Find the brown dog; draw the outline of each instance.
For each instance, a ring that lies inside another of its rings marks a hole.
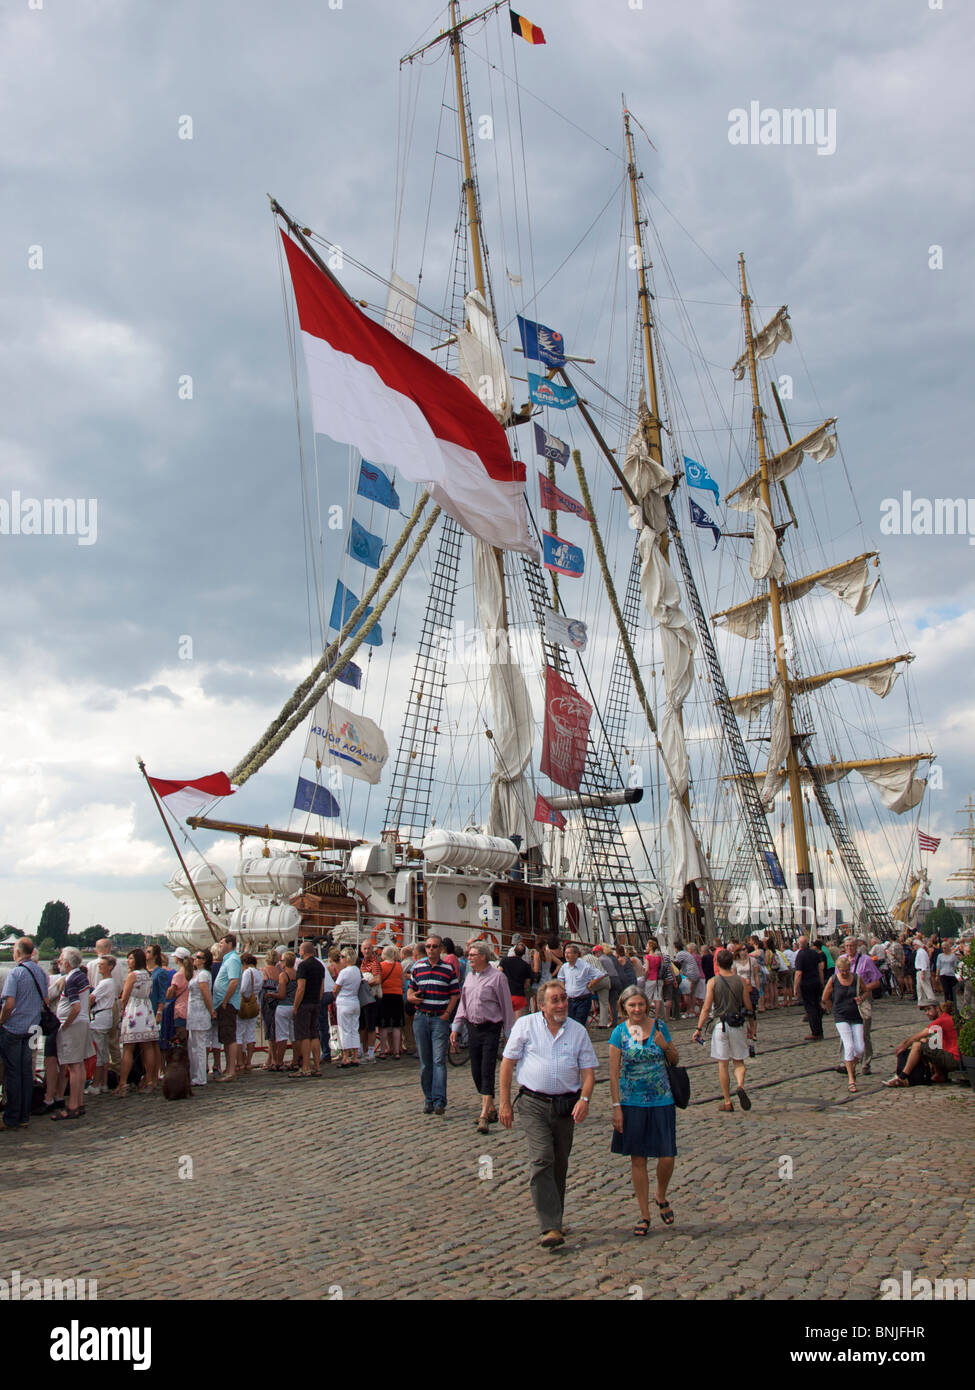
[[[175,1100],[192,1097],[190,1081],[188,1054],[185,1046],[175,1042],[169,1051],[162,1087],[163,1096],[168,1100]]]

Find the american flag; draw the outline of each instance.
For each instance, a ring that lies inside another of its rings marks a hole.
[[[926,834],[918,829],[918,837],[919,847],[922,852],[935,853],[941,842],[940,838],[936,838]]]

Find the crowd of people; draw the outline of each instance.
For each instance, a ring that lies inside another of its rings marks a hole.
[[[563,1214],[568,1163],[575,1127],[587,1117],[598,1062],[589,1031],[607,1030],[612,1114],[611,1152],[627,1156],[640,1217],[633,1234],[646,1236],[652,1222],[649,1160],[655,1160],[654,1205],[665,1225],[675,1220],[667,1195],[677,1153],[674,1078],[680,1057],[669,1028],[685,1019],[695,1024],[691,1041],[709,1044],[718,1069],[723,1114],[753,1108],[745,1086],[746,1063],[757,1054],[759,1015],[796,1005],[804,1009],[811,1044],[823,1040],[823,1016],[831,1013],[840,1042],[838,1066],[852,1095],[871,1068],[873,1008],[881,994],[915,999],[926,1013],[927,1025],[899,1043],[891,1089],[946,1080],[960,1062],[954,1002],[964,944],[902,935],[898,940],[784,941],[777,933],[703,945],[678,939],[669,952],[656,937],[640,950],[542,938],[516,942],[498,961],[487,941],[472,941],[460,955],[451,940],[432,932],[414,946],[333,946],[320,958],[313,943],[268,951],[261,960],[239,949],[234,933],[197,952],[179,946],[169,958],[155,942],[116,959],[110,939],[99,941],[86,968],[77,949],[65,947],[50,976],[40,967],[32,939],[20,939],[1,993],[0,1048],[4,1066],[4,1130],[25,1127],[38,1107],[59,1124],[83,1117],[89,1097],[159,1089],[168,1061],[183,1048],[191,1086],[234,1082],[253,1069],[260,1022],[265,1046],[263,1069],[299,1080],[320,1077],[331,1060],[341,1071],[417,1053],[425,1116],[447,1111],[447,1052],[466,1046],[479,1107],[474,1124],[483,1135],[495,1124],[511,1127],[516,1105],[529,1147],[532,1195],[544,1247],[553,1249],[564,1241]],[[44,1036],[44,1097],[35,1104],[32,1042],[38,1028]]]

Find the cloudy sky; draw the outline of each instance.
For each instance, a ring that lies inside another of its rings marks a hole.
[[[5,612],[0,723],[0,915],[31,929],[48,897],[68,901],[74,926],[158,931],[170,912],[171,852],[135,768],[138,755],[160,776],[193,776],[234,765],[321,650],[306,562],[301,471],[277,246],[266,199],[268,192],[353,258],[386,274],[392,256],[434,309],[449,304],[450,244],[457,201],[451,112],[442,113],[443,49],[401,78],[397,60],[438,31],[446,14],[419,0],[172,0],[9,0],[0,17],[5,214],[0,231],[3,315],[0,497],[96,499],[98,527],[88,535],[0,535]],[[930,794],[921,825],[949,836],[975,783],[971,673],[975,604],[968,536],[879,535],[885,497],[967,497],[971,488],[965,421],[970,393],[973,18],[950,0],[867,0],[788,8],[769,0],[689,0],[677,7],[612,0],[531,0],[528,17],[545,30],[546,46],[532,48],[492,25],[472,30],[468,69],[474,115],[491,114],[493,135],[478,146],[484,197],[500,212],[491,258],[504,323],[538,291],[533,312],[599,359],[598,380],[626,367],[630,334],[611,299],[621,247],[621,92],[654,142],[638,149],[651,216],[705,352],[698,362],[740,425],[728,367],[741,351],[735,264],[745,250],[762,314],[788,302],[797,334],[775,369],[795,375],[794,424],[839,416],[843,455],[831,484],[811,484],[831,559],[882,546],[886,585],[915,662],[910,689],[919,745],[937,749],[943,786]],[[744,476],[736,445],[694,395],[692,353],[675,307],[668,338],[694,439],[726,491]],[[810,106],[835,122],[835,148],[730,143],[729,112]],[[290,745],[225,808],[231,819],[286,823],[301,753]],[[403,641],[363,707],[384,719],[392,748],[412,653]],[[347,504],[346,453],[321,448],[320,501]],[[694,542],[714,609],[748,595],[723,593],[733,577]],[[318,554],[330,596],[340,552],[326,536]],[[666,322],[673,293],[655,252],[658,316]],[[422,567],[401,602],[402,623],[424,600]],[[961,846],[943,844],[935,884],[962,861]],[[354,814],[372,827],[386,800],[377,793]],[[349,268],[349,288],[375,300],[377,285]],[[883,715],[884,737],[898,747],[897,717]],[[860,651],[887,650],[871,625]]]

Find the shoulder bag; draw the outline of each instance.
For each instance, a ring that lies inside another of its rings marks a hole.
[[[671,1064],[665,1061],[667,1076],[675,1106],[682,1109],[687,1108],[690,1097],[690,1083],[687,1069],[678,1065]],[[651,1035],[652,1040],[657,1028],[657,1020],[655,1020]]]
[[[39,1023],[42,1035],[46,1037],[56,1034],[60,1027],[60,1023],[55,1014],[50,1008],[32,971],[19,962],[22,967],[26,969],[41,999],[41,1011]]]

